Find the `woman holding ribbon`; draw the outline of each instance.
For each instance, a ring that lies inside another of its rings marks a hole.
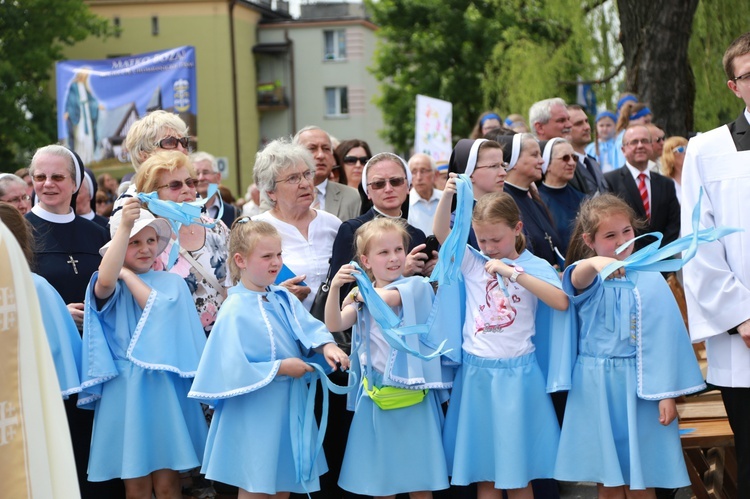
[[[193,204],[196,200],[196,186],[195,173],[190,159],[180,151],[160,151],[151,155],[141,166],[135,178],[136,189],[144,200],[143,193],[155,193],[147,203],[147,208],[156,215],[170,219],[177,236],[162,254],[157,264],[183,277],[191,291],[202,325],[207,336],[211,331],[220,307],[226,297],[226,290],[230,285],[227,268],[229,230],[221,220],[215,221],[200,213],[200,205]]]

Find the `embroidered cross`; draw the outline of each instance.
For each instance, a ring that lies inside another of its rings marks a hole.
[[[66,263],[71,264],[73,267],[74,272],[77,276],[78,273],[78,270],[76,264],[76,263],[80,262],[78,260],[74,259],[72,255],[71,256],[70,254],[69,259]]]
[[[6,331],[15,324],[16,307],[14,293],[12,289],[5,287],[0,290],[0,331]]]
[[[19,425],[19,419],[15,412],[11,403],[7,401],[0,402],[0,446],[9,444],[13,439],[16,433],[15,427]]]

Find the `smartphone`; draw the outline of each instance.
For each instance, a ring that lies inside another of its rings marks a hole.
[[[432,251],[439,251],[440,244],[437,239],[434,235],[431,235],[426,238],[425,245],[426,243],[426,247],[419,252],[426,255],[428,260],[434,257],[433,256]]]

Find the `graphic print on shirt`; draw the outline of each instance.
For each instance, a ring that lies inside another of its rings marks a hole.
[[[485,304],[479,306],[479,312],[474,316],[475,326],[475,336],[479,334],[499,333],[514,323],[517,313],[511,302],[518,303],[521,299],[515,294],[509,299],[504,292],[497,279],[493,278],[488,280],[486,287],[485,298]],[[504,283],[507,287],[508,283]]]

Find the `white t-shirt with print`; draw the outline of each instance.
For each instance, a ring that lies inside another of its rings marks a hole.
[[[466,317],[463,329],[463,351],[484,358],[514,358],[533,352],[535,348],[531,339],[535,333],[535,320],[538,298],[523,287],[516,283],[510,283],[508,279],[504,279],[509,297],[508,299],[497,279],[497,275],[491,276],[484,269],[486,262],[467,247],[464,256],[461,268],[465,283],[466,293]]]

